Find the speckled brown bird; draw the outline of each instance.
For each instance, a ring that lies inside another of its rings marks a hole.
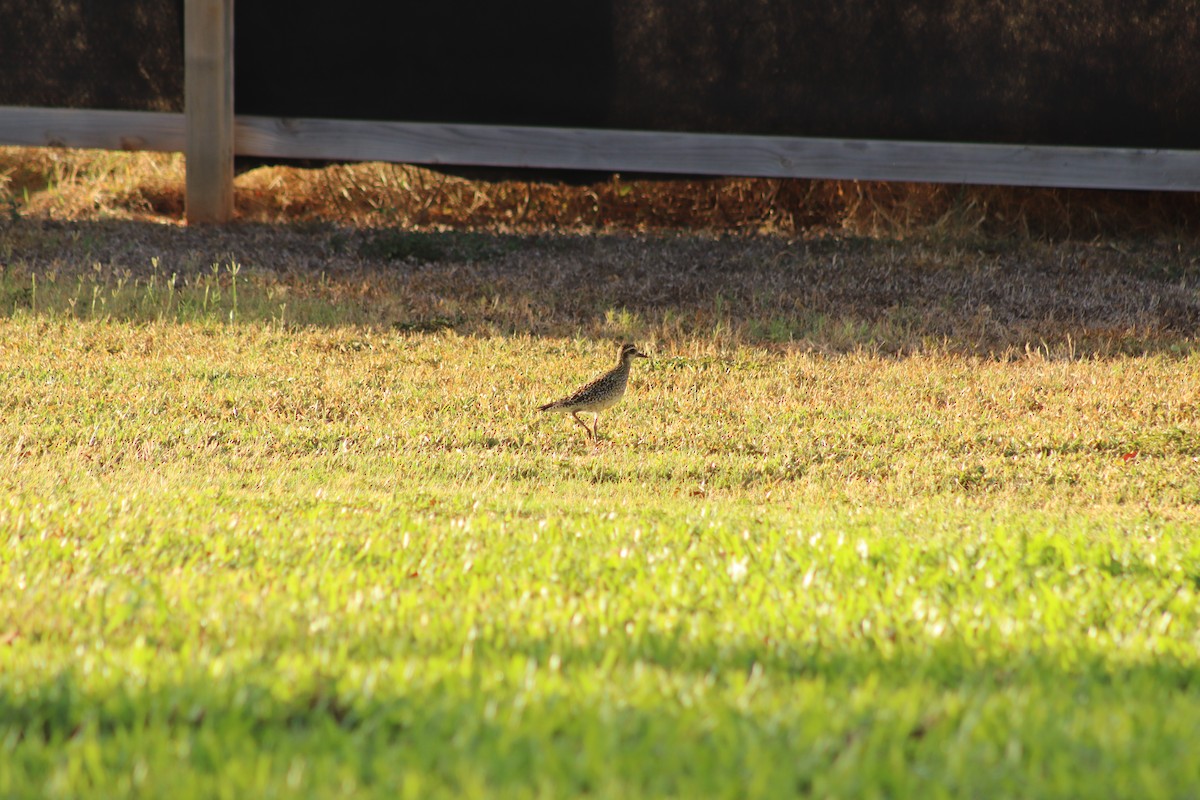
[[[613,406],[625,395],[631,364],[634,358],[649,358],[633,344],[627,343],[621,347],[619,361],[616,367],[583,387],[568,397],[540,406],[539,411],[570,413],[573,417],[588,433],[593,440],[597,440],[599,413]],[[593,425],[590,429],[578,415],[580,411],[593,413],[594,417]]]

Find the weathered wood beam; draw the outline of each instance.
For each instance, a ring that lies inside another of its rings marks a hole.
[[[659,173],[957,183],[1116,189],[1200,190],[1200,151],[873,140],[502,126],[238,117],[237,134],[238,153],[272,157],[392,161],[409,163],[527,167]]]
[[[234,133],[233,72],[233,0],[186,0],[184,36],[187,195],[186,217],[189,224],[226,222],[232,219],[234,207],[233,181]]]
[[[903,181],[1114,189],[1200,191],[1200,150],[1174,150],[831,139],[712,134],[278,118],[238,116],[234,126],[234,152],[270,158],[389,161],[403,163],[575,169],[659,173]],[[182,114],[0,107],[0,144],[178,151],[184,148],[186,125]]]
[[[29,146],[136,151],[141,150],[172,152],[183,152],[186,145],[186,134],[183,115],[175,113],[0,106],[0,145]]]

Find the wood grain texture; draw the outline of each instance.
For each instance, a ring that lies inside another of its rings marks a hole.
[[[405,163],[577,169],[631,172],[962,183],[1110,189],[1200,191],[1200,151],[829,139],[709,134],[278,118],[238,116],[234,128],[234,149],[238,154],[275,158],[302,158],[357,161],[376,160]],[[180,150],[185,138],[182,114],[0,107],[0,143],[117,149]]]
[[[233,182],[234,134],[233,63],[233,0],[186,0],[184,38],[187,188],[186,215],[188,223],[223,223],[232,219],[234,204]]]
[[[864,140],[579,129],[240,117],[237,130],[238,153],[264,156],[396,161],[411,163],[553,168],[658,173],[933,182],[1122,189],[1200,190],[1200,151]]]
[[[112,150],[181,152],[185,150],[186,140],[183,114],[173,113],[94,110],[0,106],[0,144],[69,148],[88,148]]]

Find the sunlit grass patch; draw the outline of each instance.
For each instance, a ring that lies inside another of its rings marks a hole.
[[[864,352],[839,356],[677,338],[655,342],[595,447],[564,420],[536,415],[536,404],[613,360],[610,342],[405,332],[381,326],[280,324],[264,317],[260,286],[231,298],[234,274],[215,272],[206,312],[202,283],[171,293],[160,282],[120,287],[130,315],[22,309],[0,323],[6,378],[0,391],[0,621],[0,785],[9,794],[405,793],[424,796],[893,794],[1183,796],[1199,787],[1187,750],[1196,737],[1200,492],[1195,425],[1200,369],[1194,357],[994,360],[935,353],[898,359]],[[616,313],[606,325],[642,324]]]
[[[321,321],[323,309],[312,303],[312,293],[286,284],[267,276],[246,274],[238,261],[210,264],[207,269],[185,276],[161,268],[157,258],[152,258],[149,269],[142,273],[107,269],[99,263],[90,271],[60,277],[56,272],[32,273],[17,268],[0,271],[0,315],[40,314],[61,319],[132,322],[271,322],[286,325],[289,300],[293,305],[293,312],[312,322]]]

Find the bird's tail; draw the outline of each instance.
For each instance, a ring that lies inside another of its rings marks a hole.
[[[550,410],[554,408],[559,404],[557,400],[540,406],[538,408],[539,411],[545,411]]]

